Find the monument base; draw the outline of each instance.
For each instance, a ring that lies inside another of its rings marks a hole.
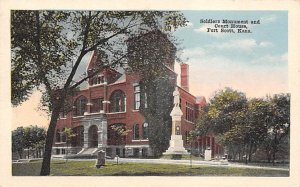
[[[191,153],[187,152],[187,151],[183,146],[183,144],[182,135],[171,135],[170,146],[166,151],[166,152],[163,153],[163,155],[188,155]]]

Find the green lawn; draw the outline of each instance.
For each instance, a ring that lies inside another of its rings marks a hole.
[[[95,169],[95,161],[68,161],[66,164],[65,161],[52,161],[51,168],[51,175],[56,176],[270,176],[274,177],[283,176],[289,176],[289,171],[284,171],[261,169],[232,168],[226,167],[198,166],[193,166],[191,169],[190,166],[184,165],[158,164],[147,164],[125,163],[121,163],[117,164],[113,162],[106,162],[106,166],[99,169]],[[12,172],[13,176],[38,176],[41,166],[41,161],[34,161],[36,162],[24,163],[14,163],[12,166]]]

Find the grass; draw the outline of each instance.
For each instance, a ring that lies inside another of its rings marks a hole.
[[[64,161],[52,161],[51,166],[51,175],[54,176],[262,176],[279,177],[289,176],[289,171],[285,171],[262,169],[237,168],[223,167],[201,166],[193,166],[191,169],[190,166],[184,165],[160,164],[120,163],[118,164],[111,162],[106,162],[106,166],[99,169],[95,169],[95,161],[68,161],[67,163]],[[12,172],[13,176],[38,176],[40,171],[41,165],[41,161],[34,161],[36,162],[22,163],[16,163],[12,164]]]

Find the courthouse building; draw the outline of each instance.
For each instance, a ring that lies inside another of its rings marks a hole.
[[[70,153],[82,155],[95,153],[100,149],[104,149],[107,155],[113,157],[117,155],[121,157],[145,157],[154,155],[148,141],[148,124],[144,117],[139,111],[141,104],[146,102],[147,97],[141,97],[141,89],[140,80],[138,75],[126,70],[119,71],[110,68],[106,68],[96,76],[88,80],[87,88],[79,91],[73,98],[73,111],[61,115],[57,123],[56,135],[53,150],[53,155],[64,155],[68,147]],[[165,66],[168,70],[170,75],[179,78],[180,85],[177,86],[180,94],[180,106],[183,113],[181,133],[183,136],[184,146],[189,147],[187,138],[188,134],[194,127],[196,119],[207,102],[204,97],[196,97],[189,92],[189,64],[180,64],[181,73],[178,77],[174,70],[175,54]],[[213,154],[220,148],[214,142],[214,138],[208,136],[199,138],[194,146],[201,149],[209,147],[213,149]],[[72,138],[71,144],[67,146],[66,142],[66,138],[62,132],[66,128],[72,128],[76,136]],[[127,135],[120,137],[111,127],[121,126],[129,131]],[[87,69],[87,74],[97,63],[97,52],[95,51],[90,60]],[[165,37],[162,33],[160,37]],[[200,80],[198,84],[203,84]]]

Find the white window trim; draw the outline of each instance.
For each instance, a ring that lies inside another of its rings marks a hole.
[[[123,112],[110,112],[105,114],[117,114],[126,113],[126,111],[121,111]]]
[[[81,116],[75,116],[71,117],[76,119],[77,118],[81,118],[85,116],[83,115]]]
[[[150,140],[147,139],[132,139],[132,142],[146,142]]]
[[[136,108],[136,102],[137,104],[136,99],[135,97],[138,92],[139,94],[139,107],[141,107],[141,87],[138,83],[134,83],[133,85],[134,93],[134,106],[133,110],[139,111],[139,108]],[[139,87],[139,91],[135,91],[135,87]]]

